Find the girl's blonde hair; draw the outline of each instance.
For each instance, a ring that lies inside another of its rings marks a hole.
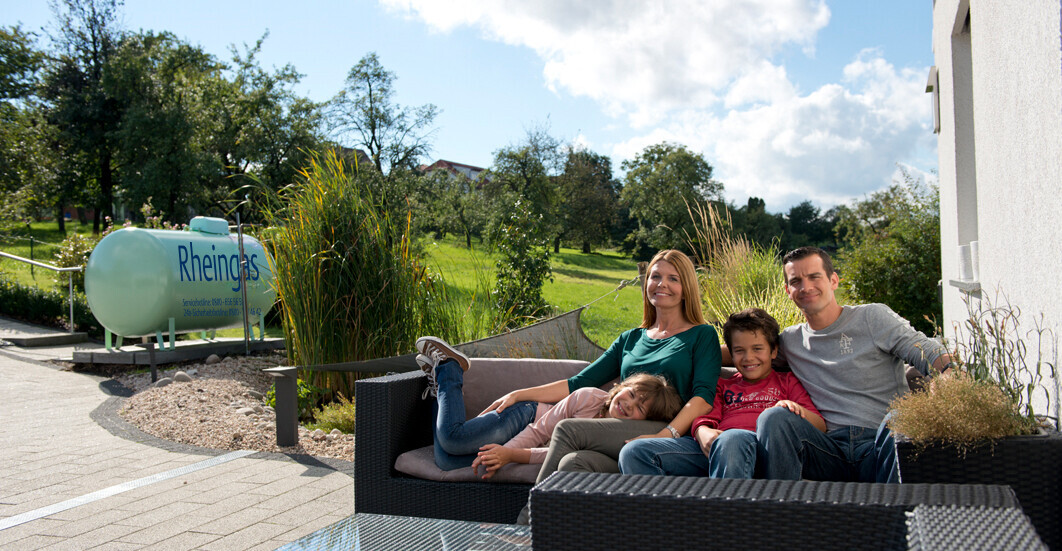
[[[672,265],[678,273],[682,287],[683,315],[686,321],[694,325],[702,325],[707,323],[702,312],[700,287],[695,268],[692,262],[687,255],[677,250],[661,250],[653,257],[648,266],[642,283],[643,305],[643,319],[640,328],[650,328],[656,323],[656,310],[649,300],[647,289],[649,274],[654,265],[661,261],[665,261]]]
[[[657,421],[670,421],[677,415],[683,404],[677,391],[663,376],[644,373],[635,373],[611,388],[601,409],[600,416],[607,416],[609,408],[615,396],[625,388],[631,388],[634,394],[641,397],[646,403],[646,419]]]

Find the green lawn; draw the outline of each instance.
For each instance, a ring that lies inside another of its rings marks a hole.
[[[637,263],[622,255],[607,251],[583,254],[574,249],[562,248],[560,253],[551,255],[554,280],[545,284],[543,291],[544,298],[559,312],[564,312],[600,299],[584,312],[581,319],[584,332],[594,342],[605,348],[623,331],[636,326],[641,322],[642,306],[640,287],[629,285],[616,293],[610,294],[623,281],[633,280],[637,275]],[[473,244],[474,250],[470,251],[458,240],[447,239],[440,241],[431,241],[424,244],[429,260],[451,290],[468,299],[489,289],[493,283],[493,264],[496,257],[487,253],[485,246]]]
[[[17,236],[8,234],[0,235],[0,249],[4,252],[40,262],[54,265],[56,253],[64,238],[55,222],[40,222],[31,224],[29,231]],[[51,270],[32,266],[26,263],[6,258],[0,258],[0,270],[11,275],[20,283],[47,289],[56,286],[55,279],[58,273]],[[67,231],[87,236],[92,235],[92,223],[82,225],[76,221],[66,223]],[[67,276],[63,275],[60,287],[64,292],[67,288],[66,280]],[[29,237],[33,238],[32,245]]]

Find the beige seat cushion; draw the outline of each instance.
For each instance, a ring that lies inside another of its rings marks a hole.
[[[466,409],[466,419],[475,417],[496,399],[513,390],[534,386],[569,378],[583,369],[588,362],[578,360],[491,358],[473,358],[470,362],[470,369],[465,373],[463,391]],[[482,480],[474,475],[470,468],[442,471],[434,462],[432,445],[403,453],[396,460],[395,469],[407,475],[430,480],[453,482],[474,482]],[[533,483],[537,476],[540,464],[510,464],[502,468],[490,481],[497,482]],[[605,388],[612,387],[610,382]]]
[[[404,474],[418,478],[437,481],[450,482],[482,482],[483,480],[474,474],[471,468],[464,468],[448,471],[444,471],[435,464],[433,457],[433,446],[426,446],[401,454],[396,460],[395,469]],[[541,464],[521,464],[511,463],[504,466],[488,481],[498,483],[523,483],[534,484]]]

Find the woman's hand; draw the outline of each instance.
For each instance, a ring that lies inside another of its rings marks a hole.
[[[520,401],[516,395],[517,391],[512,391],[499,398],[490,404],[484,411],[479,414],[480,415],[493,411],[500,413],[509,407]]]
[[[486,479],[490,478],[503,466],[513,461],[513,450],[497,444],[488,444],[480,448],[480,450],[471,467],[478,476],[478,466],[483,465],[485,468],[485,473],[481,478]]]

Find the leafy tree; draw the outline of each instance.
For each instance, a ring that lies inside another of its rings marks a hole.
[[[613,178],[610,158],[588,151],[569,148],[563,172],[558,179],[558,186],[560,202],[559,209],[561,236],[580,244],[583,254],[590,254],[592,246],[606,245],[610,238],[610,230],[617,220],[619,205],[619,183]],[[560,236],[555,241],[554,253],[558,253]]]
[[[34,35],[16,27],[0,27],[0,197],[0,219],[6,225],[27,219],[39,213],[39,208],[47,205],[47,198],[43,204],[40,198],[49,196],[47,186],[52,183],[55,159],[47,145],[53,140],[53,128],[46,124],[35,94],[40,83],[39,74],[44,62],[44,54],[36,48]]]
[[[421,228],[426,231],[432,231],[438,234],[450,233],[464,236],[467,248],[472,249],[472,236],[481,236],[486,215],[486,205],[484,196],[476,187],[483,180],[475,181],[463,175],[456,175],[446,170],[434,170],[421,177],[420,191],[419,195],[422,217]]]
[[[837,234],[843,245],[838,258],[842,284],[854,299],[865,302],[885,303],[923,332],[932,333],[934,320],[941,318],[942,310],[938,289],[941,272],[939,219],[939,197],[936,187],[914,177],[900,166],[904,181],[839,210]]]
[[[765,208],[765,202],[762,198],[750,197],[743,207],[736,209],[729,207],[733,222],[733,234],[740,235],[764,249],[769,249],[780,247],[779,240],[782,235],[784,220],[782,216],[768,213]]]
[[[264,70],[256,60],[268,32],[242,54],[233,49],[230,71],[234,73],[231,82],[223,82],[216,108],[224,123],[221,129],[225,137],[218,150],[227,169],[227,176],[252,173],[271,189],[278,189],[297,180],[299,171],[309,165],[312,152],[326,145],[321,129],[323,122],[323,106],[295,94],[293,88],[300,80],[301,76],[292,65],[287,65],[271,72]]]
[[[247,193],[259,193],[264,189],[276,190],[295,181],[297,170],[309,162],[307,156],[321,146],[319,105],[297,96],[291,89],[300,77],[291,65],[270,72],[259,67],[256,57],[267,34],[241,53],[234,49],[230,66],[166,33],[156,34],[148,32],[126,36],[108,67],[107,89],[127,107],[119,129],[115,134],[123,183],[123,199],[129,204],[152,203],[152,207],[170,217],[182,218],[187,211],[226,216],[234,190],[248,183],[240,176],[249,176],[261,185],[243,187]],[[248,221],[255,215],[239,206],[242,221]]]
[[[723,184],[712,179],[712,167],[701,154],[692,152],[684,146],[665,142],[648,147],[632,160],[624,161],[622,166],[627,172],[621,198],[629,206],[630,216],[638,220],[638,230],[628,238],[628,248],[636,247],[644,251],[653,249],[680,248],[684,247],[687,235],[693,235],[692,220],[687,206],[705,201],[722,200]]]
[[[513,205],[521,201],[527,210],[540,221],[533,229],[543,238],[557,236],[559,229],[556,208],[559,202],[559,195],[555,178],[560,164],[560,146],[558,141],[550,135],[545,127],[537,127],[528,131],[523,142],[496,151],[489,179],[484,182],[482,189],[486,195],[492,219],[488,222],[488,234],[493,237],[497,231],[506,226],[512,214]]]
[[[813,205],[808,199],[796,205],[792,206],[784,218],[785,223],[783,233],[780,237],[780,249],[786,251],[807,245],[817,246],[829,250],[836,249],[836,244],[833,238],[833,231],[836,220],[831,218],[833,211],[822,214],[819,208]]]
[[[432,125],[438,113],[436,106],[429,104],[418,107],[404,107],[394,102],[393,84],[396,76],[382,66],[375,52],[369,52],[349,72],[346,81],[346,88],[332,99],[330,113],[332,126],[339,135],[352,141],[356,147],[364,147],[378,171],[383,174],[388,174],[395,169],[412,169],[416,167],[420,158],[429,154],[434,133]]]
[[[148,32],[128,35],[119,45],[109,62],[104,81],[105,91],[126,107],[118,128],[113,132],[116,165],[122,177],[123,199],[127,204],[153,203],[153,207],[172,217],[189,210],[203,211],[208,205],[208,191],[219,185],[214,180],[222,167],[208,149],[210,124],[205,118],[204,91],[209,85],[209,80],[218,78],[221,68],[215,59],[198,48],[181,42],[169,33],[156,34]]]
[[[20,25],[11,27],[0,27],[0,98],[4,105],[9,105],[8,101],[27,98],[34,93],[37,85],[37,74],[43,63],[43,53],[35,49],[33,34],[23,31]]]
[[[49,102],[48,121],[59,129],[58,138],[59,158],[63,159],[62,173],[75,176],[93,186],[95,213],[93,223],[94,233],[100,233],[101,216],[112,217],[116,179],[114,163],[115,149],[113,134],[117,129],[125,107],[106,92],[103,84],[106,68],[122,36],[117,27],[118,5],[117,0],[62,0],[52,4],[56,17],[57,34],[51,39],[59,48],[57,59],[48,67],[42,96]],[[56,207],[62,229],[61,202]],[[60,193],[60,200],[70,193]]]

